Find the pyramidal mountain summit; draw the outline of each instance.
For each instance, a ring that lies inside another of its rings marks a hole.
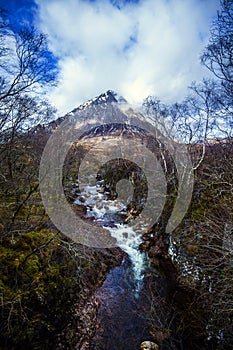
[[[124,97],[120,96],[114,90],[107,90],[107,91],[85,102],[63,116],[53,120],[47,124],[40,124],[31,130],[30,134],[39,136],[41,134],[49,136],[64,122],[79,123],[84,130],[84,134],[87,125],[93,124],[94,129],[92,134],[98,134],[98,132],[105,134],[113,131],[121,125],[124,131],[129,134],[133,131],[139,131],[140,127],[140,119],[142,123],[146,118],[139,112],[135,112]],[[133,125],[136,119],[139,127],[132,127],[130,132],[128,125]],[[105,124],[109,124],[108,128]]]
[[[102,93],[98,96],[85,102],[77,107],[67,114],[66,113],[65,117],[74,114],[79,111],[84,111],[93,107],[94,107],[105,104],[105,105],[110,103],[113,104],[120,104],[124,103],[126,104],[128,103],[126,99],[123,97],[118,95],[115,91],[111,90],[107,90],[106,92]]]
[[[120,96],[115,92],[113,90],[109,90],[92,99],[79,106],[77,109],[81,110],[85,109],[90,106],[97,105],[105,103],[127,103],[127,100],[123,98],[125,97]]]
[[[128,104],[127,100],[123,97],[117,94],[115,91],[111,90],[107,90],[106,92],[102,93],[98,96],[85,102],[63,116],[58,118],[57,119],[52,121],[46,126],[45,127],[47,130],[51,132],[59,126],[65,119],[70,118],[82,118],[83,114],[89,113],[92,107],[97,108],[102,105],[112,104],[110,105],[119,104]],[[37,129],[42,127],[40,125],[35,128]]]

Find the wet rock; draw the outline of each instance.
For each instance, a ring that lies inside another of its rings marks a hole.
[[[93,215],[89,215],[82,218],[87,222],[91,222],[95,221],[95,216]]]
[[[100,186],[104,184],[105,181],[102,179],[97,181],[96,180],[96,185]]]
[[[103,194],[105,193],[105,189],[103,187],[99,187],[101,188],[98,188],[98,193]]]
[[[73,209],[76,214],[80,216],[81,215],[86,215],[87,211],[87,209],[85,205],[81,205],[75,204],[74,206],[73,204]]]
[[[150,249],[150,243],[151,245],[150,241],[146,241],[142,242],[139,246],[139,249],[142,251],[148,251],[149,247]]]
[[[75,196],[80,196],[80,190],[78,189],[74,189],[70,192]]]
[[[159,346],[155,343],[150,341],[145,341],[141,343],[140,348],[142,350],[159,350]]]
[[[163,253],[163,251],[161,247],[157,246],[154,246],[150,248],[148,254],[149,257],[151,258],[155,258],[162,257]]]
[[[153,231],[150,231],[146,232],[144,235],[143,233],[142,239],[146,241],[147,240],[149,240],[155,244],[156,240],[157,242],[159,238],[158,237],[157,233],[151,232]]]
[[[125,238],[128,238],[128,233],[127,232],[123,232],[122,236]]]
[[[80,196],[79,199],[80,202],[83,203],[86,201],[86,198],[82,196]]]
[[[110,197],[109,196],[112,194],[108,191],[103,192],[105,193],[106,197],[106,199]]]
[[[96,203],[96,208],[99,210],[103,209],[103,204],[101,202],[97,202],[99,203]]]
[[[113,218],[115,222],[122,223],[126,220],[127,216],[126,217],[125,213],[118,212],[113,214]]]
[[[143,241],[150,241],[151,239],[150,234],[146,233],[145,234],[144,233],[142,237]]]

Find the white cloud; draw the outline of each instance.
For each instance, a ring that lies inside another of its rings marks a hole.
[[[211,19],[215,14],[219,1],[197,0],[142,0],[137,3],[130,2],[120,9],[112,5],[109,0],[98,0],[94,1],[82,0],[37,0],[39,7],[38,22],[42,30],[48,34],[51,50],[58,56],[60,69],[59,84],[51,93],[50,98],[63,114],[89,99],[108,89],[116,90],[132,103],[139,102],[148,95],[155,95],[166,101],[174,101],[185,96],[187,87],[192,81],[201,79],[204,74],[208,74],[200,64],[199,59],[200,54],[207,42]]]

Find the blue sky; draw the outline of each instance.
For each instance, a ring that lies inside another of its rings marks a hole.
[[[33,19],[33,15],[35,14],[38,9],[36,3],[32,0],[0,0],[0,7],[1,7],[9,11],[9,13],[11,20],[17,24],[17,25],[25,23],[32,23]]]
[[[11,11],[13,20],[19,25],[23,23],[32,23],[42,31],[47,34],[50,48],[58,60],[59,76],[59,84],[49,92],[49,99],[57,107],[61,114],[68,112],[83,102],[109,89],[115,90],[125,97],[130,103],[139,103],[149,95],[157,96],[164,102],[173,102],[183,99],[187,93],[187,87],[194,80],[200,80],[210,73],[200,65],[199,57],[208,41],[210,24],[217,11],[219,4],[219,0],[80,0],[0,0],[0,6]]]

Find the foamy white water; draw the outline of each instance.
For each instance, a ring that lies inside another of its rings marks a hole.
[[[123,224],[116,224],[116,227],[111,228],[105,227],[105,228],[110,230],[111,236],[115,238],[119,247],[128,254],[132,264],[132,270],[133,276],[135,283],[135,291],[139,292],[143,284],[143,280],[145,267],[147,262],[146,254],[138,249],[139,245],[141,242],[141,237],[139,233],[134,231],[131,227]]]
[[[87,216],[94,217],[95,221],[100,223],[105,229],[109,230],[112,237],[116,239],[116,244],[128,255],[131,262],[132,274],[136,292],[140,291],[143,285],[144,272],[148,262],[147,255],[139,250],[139,246],[141,242],[141,234],[140,230],[136,230],[125,223],[120,223],[114,215],[114,214],[123,213],[126,211],[126,204],[119,200],[110,200],[106,198],[106,194],[102,193],[102,188],[98,186],[84,186],[82,190],[82,194],[76,199],[75,203],[80,204],[84,204],[87,208]]]

